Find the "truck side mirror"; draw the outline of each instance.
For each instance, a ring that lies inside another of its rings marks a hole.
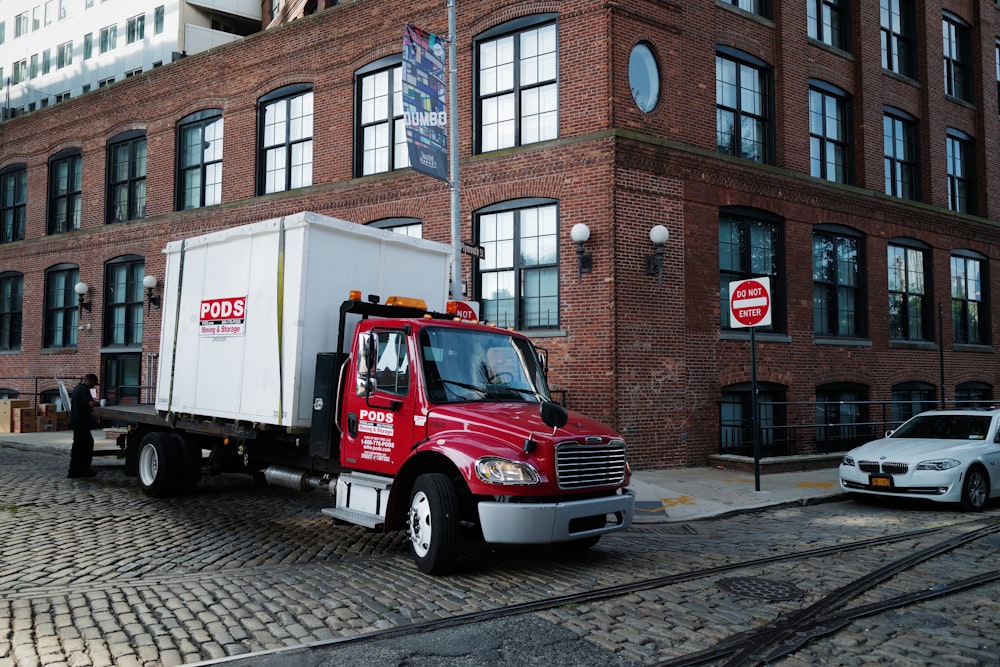
[[[375,390],[374,370],[377,360],[377,344],[375,335],[367,335],[364,340],[362,352],[365,370],[368,376],[365,381],[365,394],[369,395]]]
[[[562,406],[556,403],[549,401],[543,401],[540,406],[540,415],[544,424],[553,428],[553,433],[557,429],[565,426],[568,421],[568,411]]]

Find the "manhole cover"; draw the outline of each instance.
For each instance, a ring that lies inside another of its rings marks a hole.
[[[717,585],[724,591],[738,596],[763,599],[774,601],[801,599],[804,595],[804,591],[786,582],[750,577],[740,577],[720,580]]]

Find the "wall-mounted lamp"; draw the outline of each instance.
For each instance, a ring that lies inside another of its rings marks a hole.
[[[84,311],[91,312],[92,304],[84,300],[89,291],[89,285],[81,281],[75,284],[74,289],[75,292],[78,296],[78,307],[81,312]]]
[[[571,238],[576,244],[576,251],[578,262],[578,278],[582,278],[583,272],[591,272],[593,263],[591,254],[585,253],[584,244],[590,237],[590,231],[588,226],[583,223],[576,223],[571,230]]]
[[[658,281],[662,283],[663,261],[663,257],[665,249],[665,245],[669,237],[668,229],[662,225],[655,225],[650,229],[649,234],[650,241],[655,245],[655,254],[646,256],[646,272],[649,276],[654,274],[658,275]]]
[[[153,290],[157,286],[158,282],[156,277],[151,275],[146,275],[143,279],[143,286],[146,290],[147,308],[147,314],[151,306],[158,308],[160,307],[160,297],[153,294]]]

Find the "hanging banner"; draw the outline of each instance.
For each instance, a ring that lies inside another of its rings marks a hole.
[[[444,41],[438,36],[407,24],[405,28],[402,73],[403,112],[410,165],[413,169],[448,182],[446,93],[447,89]]]

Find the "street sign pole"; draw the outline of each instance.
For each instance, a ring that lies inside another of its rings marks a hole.
[[[754,462],[755,490],[760,491],[761,420],[758,392],[755,330],[757,326],[766,326],[772,324],[771,309],[770,278],[762,277],[729,282],[730,308],[730,326],[737,328],[750,328],[751,400],[751,424]]]

